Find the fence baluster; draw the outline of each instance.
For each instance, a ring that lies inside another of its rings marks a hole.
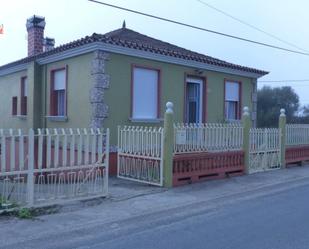
[[[13,129],[9,129],[10,139],[10,171],[15,171],[15,152],[16,154],[15,147],[15,136],[13,132]]]
[[[43,138],[42,129],[38,129],[37,132],[38,130],[38,149],[37,147],[38,153],[38,169],[42,169],[43,159]]]
[[[66,129],[62,129],[62,137],[63,135],[62,144],[62,166],[66,166],[67,164],[67,141],[68,143],[67,138],[67,134],[65,130]]]
[[[70,139],[71,137],[70,144],[70,166],[73,166],[75,161],[75,136],[73,132],[73,129],[71,128],[69,129]]]
[[[5,133],[3,129],[0,130],[1,132],[1,171],[4,172],[6,171],[6,138]]]
[[[54,129],[55,140],[54,143],[54,166],[56,169],[59,165],[59,137],[58,130],[56,129]]]

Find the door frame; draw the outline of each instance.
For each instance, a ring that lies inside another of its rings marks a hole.
[[[184,88],[183,107],[183,122],[187,122],[187,81],[188,83],[187,79],[190,78],[195,78],[201,80],[202,80],[202,89],[201,93],[202,97],[201,103],[202,111],[202,120],[201,118],[202,123],[206,123],[207,119],[207,95],[207,77],[205,76],[200,76],[192,74],[185,73],[184,76]]]

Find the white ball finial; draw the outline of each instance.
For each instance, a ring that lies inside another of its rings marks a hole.
[[[286,116],[285,111],[285,109],[283,108],[281,109],[280,110],[280,116]]]
[[[249,109],[246,105],[243,109],[243,115],[249,115]]]
[[[172,102],[167,102],[166,105],[166,113],[173,113],[173,106],[174,106]]]

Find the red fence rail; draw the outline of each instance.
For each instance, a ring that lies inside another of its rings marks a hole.
[[[233,175],[243,175],[245,170],[244,165],[244,151],[231,151],[229,152],[203,152],[197,153],[179,154],[175,154],[173,160],[173,186],[177,186],[191,183],[209,179],[215,179],[222,178]]]

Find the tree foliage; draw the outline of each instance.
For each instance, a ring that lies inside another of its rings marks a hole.
[[[299,97],[292,88],[288,86],[282,87],[277,87],[273,88],[265,86],[258,91],[257,114],[257,121],[258,127],[278,127],[278,118],[280,113],[280,109],[283,108],[286,110],[287,121],[288,123],[295,122],[297,118],[297,113],[299,109]]]

